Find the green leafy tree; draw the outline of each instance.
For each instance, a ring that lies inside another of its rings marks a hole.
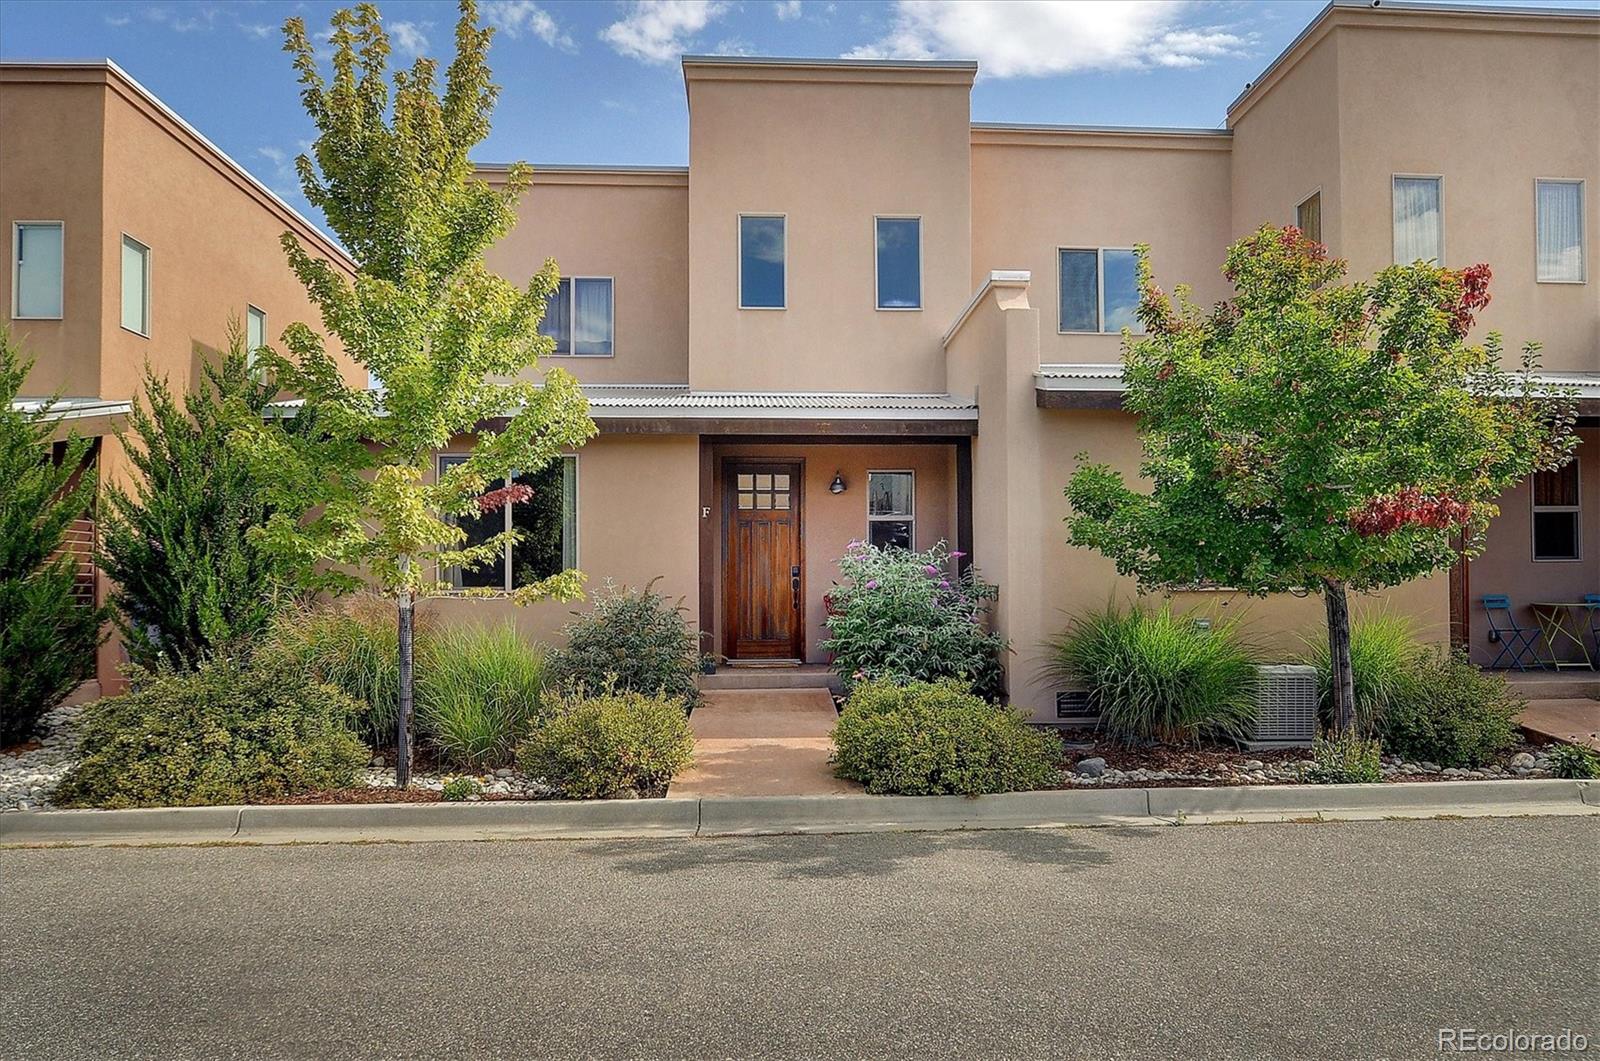
[[[1537,470],[1562,465],[1575,446],[1571,397],[1542,388],[1536,379],[1538,344],[1528,344],[1517,370],[1503,368],[1498,334],[1475,346],[1464,342],[1476,312],[1489,302],[1487,265],[1456,271],[1421,262],[1384,268],[1370,283],[1344,283],[1346,265],[1293,229],[1267,226],[1229,248],[1224,271],[1236,294],[1207,313],[1192,304],[1180,286],[1177,307],[1152,282],[1146,249],[1140,249],[1142,340],[1125,339],[1126,408],[1138,415],[1146,493],[1104,464],[1082,463],[1068,484],[1070,542],[1102,551],[1146,590],[1214,583],[1252,594],[1315,591],[1325,599],[1338,729],[1355,725],[1347,592],[1376,590],[1423,576],[1480,552],[1499,495]]]
[[[554,349],[537,328],[559,276],[551,260],[521,289],[486,269],[483,252],[513,227],[516,203],[531,178],[527,165],[513,165],[499,188],[475,177],[468,151],[486,137],[496,94],[485,57],[493,30],[479,26],[474,3],[462,0],[455,38],[456,54],[438,88],[436,61],[423,57],[388,76],[389,43],[376,8],[366,3],[332,15],[332,79],[324,81],[301,19],[285,22],[286,45],[300,78],[302,102],[319,131],[310,155],[295,160],[305,195],[324,215],[359,267],[353,282],[286,232],[282,241],[290,263],[348,358],[383,384],[376,392],[349,386],[321,336],[301,322],[284,332],[285,354],[263,354],[282,390],[303,398],[302,412],[317,416],[317,431],[297,434],[244,424],[236,438],[265,466],[275,469],[288,503],[268,523],[261,536],[286,556],[323,563],[322,585],[343,589],[368,581],[397,601],[400,646],[397,774],[402,787],[409,779],[413,617],[416,598],[440,589],[439,572],[450,567],[474,568],[497,559],[515,530],[471,545],[453,519],[529,500],[529,487],[518,485],[489,490],[513,469],[534,472],[596,432],[577,382],[559,368],[546,371],[541,386],[526,381],[539,358]],[[569,570],[518,590],[518,601],[579,596],[582,576]],[[467,460],[431,482],[432,454],[463,434],[476,438]]]
[[[108,485],[99,565],[115,586],[110,599],[131,661],[149,670],[162,663],[190,670],[220,647],[251,639],[266,629],[281,594],[295,583],[292,564],[258,540],[251,529],[264,527],[276,512],[259,467],[228,440],[230,425],[238,414],[259,421],[278,389],[253,375],[237,322],[230,329],[230,348],[217,364],[205,363],[202,387],[178,400],[167,383],[146,368],[143,400],[130,411],[131,431],[119,436],[137,473],[130,490]],[[290,430],[305,430],[311,420],[290,421]]]
[[[52,458],[53,401],[22,407],[15,402],[33,363],[22,359],[7,330],[0,329],[0,500],[0,748],[29,739],[44,714],[93,673],[104,612],[75,594],[76,563],[63,549],[66,531],[92,504],[97,480],[92,468],[79,475],[89,448],[88,440],[70,437]]]

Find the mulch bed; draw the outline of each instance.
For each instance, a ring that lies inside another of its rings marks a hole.
[[[274,797],[255,801],[260,805],[308,805],[430,803],[442,802],[442,793],[436,790],[413,788],[403,790],[391,787],[359,787],[312,792],[291,796]],[[484,793],[479,800],[462,802],[547,802],[556,797],[533,797],[517,795],[501,795]],[[666,789],[643,792],[638,798],[644,799],[665,798]]]

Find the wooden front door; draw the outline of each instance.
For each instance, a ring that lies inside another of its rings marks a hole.
[[[729,460],[724,465],[725,583],[724,652],[729,661],[802,660],[804,651],[804,598],[801,517],[803,466],[801,462]]]

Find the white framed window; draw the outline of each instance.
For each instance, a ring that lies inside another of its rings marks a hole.
[[[440,575],[456,589],[474,588],[511,591],[577,566],[577,456],[565,455],[532,473],[514,472],[509,483],[529,487],[533,495],[526,501],[455,521],[467,533],[466,546],[480,544],[513,528],[521,533],[519,541],[507,544],[497,561],[468,572],[452,567]],[[469,459],[465,454],[439,454],[438,471],[440,475]],[[491,486],[493,490],[509,484],[500,480]]]
[[[1535,183],[1536,215],[1536,281],[1543,283],[1585,283],[1586,279],[1584,180],[1576,179],[1537,179]]]
[[[1393,255],[1395,264],[1409,264],[1419,261],[1444,262],[1444,229],[1442,199],[1442,177],[1430,175],[1394,175],[1392,180],[1393,226]]]
[[[1560,468],[1535,473],[1532,485],[1532,548],[1534,561],[1573,561],[1581,559],[1581,511],[1579,458],[1575,457]]]
[[[614,356],[614,279],[609,277],[573,277],[560,279],[556,293],[549,299],[539,332],[555,340],[555,354],[567,356]]]
[[[874,217],[876,308],[880,310],[918,310],[922,308],[921,291],[922,263],[921,217],[883,215]]]
[[[246,338],[247,364],[254,365],[257,351],[268,345],[267,330],[267,315],[265,311],[253,305],[247,305],[246,322]]]
[[[63,315],[64,289],[64,223],[59,221],[31,221],[13,223],[12,319],[61,319]]]
[[[914,548],[915,498],[914,472],[907,470],[868,471],[867,499],[868,542],[879,548],[899,548],[909,550]]]
[[[786,214],[740,214],[738,220],[738,260],[739,309],[766,309],[781,310],[786,308]]]
[[[1306,238],[1314,242],[1322,243],[1320,190],[1313,193],[1296,206],[1296,226]]]
[[[1143,334],[1144,328],[1136,316],[1140,297],[1138,284],[1136,252],[1130,248],[1080,248],[1060,247],[1058,251],[1058,333],[1120,333],[1125,326],[1136,334]]]
[[[124,234],[122,238],[121,293],[121,327],[148,338],[150,333],[150,305],[151,255],[150,248],[132,237]]]

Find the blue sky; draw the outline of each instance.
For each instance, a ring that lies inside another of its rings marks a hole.
[[[1226,105],[1321,9],[1314,0],[950,0],[855,2],[848,0],[666,0],[648,3],[550,0],[479,0],[483,16],[500,27],[490,58],[503,92],[490,139],[476,153],[481,160],[543,163],[684,164],[687,151],[687,112],[676,57],[684,52],[797,56],[869,55],[914,58],[977,58],[983,66],[973,96],[974,120],[1127,125],[1221,126]],[[291,203],[306,211],[290,165],[313,131],[302,111],[278,26],[298,13],[313,33],[325,29],[336,3],[282,0],[0,0],[0,58],[111,58]],[[380,0],[397,56],[446,54],[456,5],[439,0]],[[1600,0],[1543,0],[1545,5],[1600,7]]]

